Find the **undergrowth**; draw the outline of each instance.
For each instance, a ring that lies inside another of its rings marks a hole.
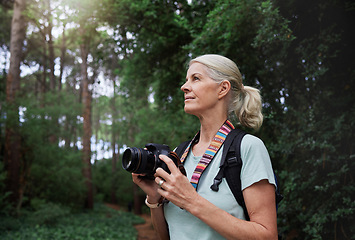
[[[137,239],[137,233],[133,225],[143,223],[143,219],[131,213],[118,211],[109,208],[103,205],[96,205],[94,210],[74,213],[65,208],[52,204],[47,204],[47,206],[41,208],[34,212],[28,213],[19,218],[15,218],[7,216],[0,216],[0,239],[5,240],[33,240],[48,239],[59,240],[63,239],[80,240],[94,240],[98,239],[113,240],[133,240]]]

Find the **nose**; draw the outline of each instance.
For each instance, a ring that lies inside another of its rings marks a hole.
[[[181,90],[186,93],[187,92],[189,91],[189,87],[188,82],[187,80],[181,87]]]

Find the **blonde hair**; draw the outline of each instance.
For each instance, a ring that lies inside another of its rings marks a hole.
[[[248,86],[244,86],[242,82],[242,76],[236,64],[232,61],[224,56],[212,54],[206,54],[193,59],[190,61],[189,66],[196,62],[200,63],[206,66],[209,77],[219,83],[225,80],[229,81],[231,85],[230,95],[231,93],[230,102],[228,108],[228,114],[234,113],[238,119],[241,125],[258,130],[261,126],[263,121],[262,108],[262,100],[258,89]]]

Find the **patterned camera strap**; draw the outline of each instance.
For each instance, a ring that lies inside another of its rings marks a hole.
[[[202,174],[214,157],[224,142],[226,138],[230,131],[234,129],[234,127],[232,123],[228,120],[226,120],[226,121],[222,126],[214,137],[211,143],[202,157],[196,167],[191,178],[191,184],[195,187],[193,188],[197,189],[198,183],[200,178]],[[185,150],[181,158],[181,160],[182,164],[185,160],[189,152],[191,144],[194,142],[199,134],[197,134]]]

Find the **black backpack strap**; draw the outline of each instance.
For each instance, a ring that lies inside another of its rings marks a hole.
[[[180,159],[185,150],[188,146],[190,142],[191,141],[186,141],[182,143],[175,149],[175,151],[179,157]]]
[[[246,134],[246,132],[240,130],[240,133],[236,135],[229,149],[225,162],[224,174],[228,184],[234,196],[238,203],[243,209],[246,220],[248,221],[250,220],[245,203],[241,187],[241,177],[240,179],[241,174],[242,164],[241,153],[240,148],[241,150],[241,142],[243,138]]]
[[[218,173],[214,179],[213,185],[211,185],[211,189],[214,191],[218,191],[219,189],[219,184],[221,183],[224,176],[224,170],[226,166],[225,164],[227,155],[233,156],[237,156],[236,155],[234,155],[235,150],[231,155],[230,147],[234,145],[233,143],[236,137],[239,136],[241,137],[245,135],[245,132],[239,129],[233,129],[227,136],[224,142],[224,146],[220,164],[220,169]]]
[[[221,162],[219,171],[216,177],[215,177],[213,185],[210,187],[214,191],[218,191],[219,189],[218,185],[222,182],[223,177],[225,177],[230,188],[235,198],[240,206],[242,206],[246,219],[249,220],[249,216],[246,207],[242,193],[241,186],[241,182],[240,175],[242,166],[242,162],[240,150],[240,147],[242,139],[246,134],[246,132],[239,129],[235,129],[229,133],[225,141],[225,145],[223,150]]]
[[[245,133],[237,136],[230,149],[230,153],[227,155],[226,160],[224,171],[224,174],[228,184],[234,196],[238,203],[243,209],[244,214],[247,221],[249,221],[250,220],[245,203],[242,190],[241,184],[241,180],[240,175],[241,177],[242,162],[240,150],[241,143],[243,136],[244,138]]]

